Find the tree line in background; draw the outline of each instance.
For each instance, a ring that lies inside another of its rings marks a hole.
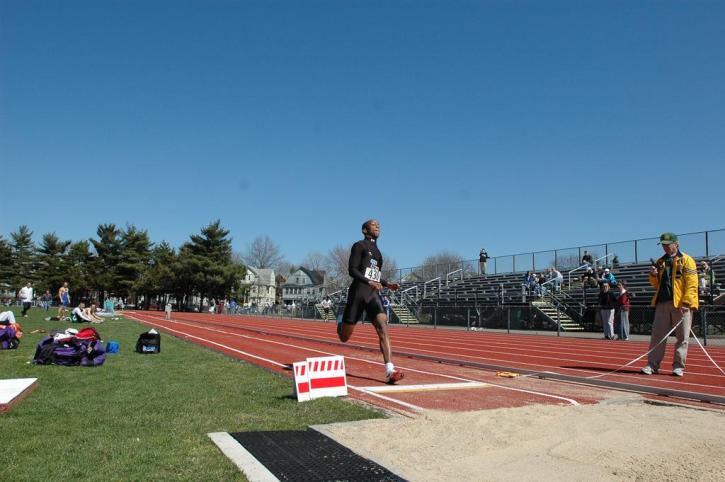
[[[241,282],[249,267],[272,269],[284,279],[300,266],[325,273],[325,286],[328,293],[347,287],[351,281],[348,274],[349,246],[337,245],[326,254],[314,252],[307,255],[300,265],[293,265],[286,260],[277,244],[268,236],[260,236],[251,242],[243,253],[233,253],[230,232],[217,220],[202,228],[177,250],[165,241],[153,243],[146,230],[141,230],[132,225],[120,228],[114,224],[99,224],[94,238],[78,241],[62,240],[54,233],[45,233],[37,246],[33,240],[33,232],[26,226],[21,226],[6,239],[0,234],[0,291],[13,294],[30,280],[38,296],[48,289],[55,298],[62,282],[69,282],[74,300],[113,296],[125,299],[142,297],[147,307],[153,299],[165,304],[167,295],[171,295],[181,307],[189,307],[194,299],[201,305],[205,298],[218,300],[233,297],[241,301],[247,287]],[[431,277],[436,265],[461,263],[462,258],[454,253],[444,251],[424,259],[423,265],[408,273],[411,280],[424,280]],[[383,275],[389,280],[398,280],[401,274],[394,258],[385,255]]]
[[[186,307],[196,298],[200,303],[206,298],[220,299],[234,295],[240,290],[240,283],[246,272],[245,266],[233,259],[230,234],[218,220],[202,228],[199,234],[195,234],[178,249],[172,248],[166,241],[156,244],[151,241],[147,231],[138,229],[131,224],[122,229],[113,224],[99,224],[95,238],[75,242],[59,239],[55,233],[45,233],[37,247],[32,238],[33,232],[26,226],[21,226],[6,239],[0,235],[0,290],[13,293],[28,282],[32,282],[38,295],[49,289],[54,298],[63,282],[69,282],[74,301],[96,297],[102,300],[111,295],[125,299],[142,296],[147,306],[152,301],[172,294],[181,306]]]

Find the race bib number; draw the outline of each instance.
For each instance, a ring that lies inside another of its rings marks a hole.
[[[371,267],[373,268],[368,267],[365,271],[365,278],[366,278],[372,281],[379,282],[381,278],[381,275],[380,270],[375,267]]]

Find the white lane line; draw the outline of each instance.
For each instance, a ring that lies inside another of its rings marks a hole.
[[[509,354],[511,352],[498,350],[485,349],[475,345],[443,345],[425,340],[427,343],[412,341],[410,337],[405,337],[404,341],[395,345],[399,350],[412,349],[425,353],[450,356],[450,353],[437,350],[430,350],[425,347],[462,349],[464,353],[458,353],[458,356],[474,360],[481,359],[500,362],[511,362],[510,360],[491,358],[490,355]],[[296,326],[289,326],[287,331],[279,331],[280,325],[270,326],[263,324],[256,324],[252,328],[265,330],[271,335],[285,336],[291,334],[302,336],[312,336],[320,338],[320,331],[312,331]],[[532,354],[516,354],[521,358],[540,358],[559,363],[582,363],[582,360],[555,356],[545,350],[542,355]],[[604,357],[590,352],[584,362],[601,366],[606,368],[611,367],[613,362],[611,354],[606,354],[610,362],[604,363],[591,359]],[[364,333],[357,340],[357,344],[372,348],[377,347],[377,342]],[[691,359],[689,365],[692,368],[696,367],[709,368],[709,366],[693,363]],[[543,365],[521,361],[517,363],[529,366],[539,367]],[[502,348],[521,349],[520,345],[504,346]],[[722,377],[722,375],[702,373],[698,372],[699,375]],[[328,341],[335,341],[334,338],[323,336],[322,339]],[[577,374],[582,370],[590,371],[594,373],[602,372],[577,368]],[[618,355],[623,359],[631,354],[629,353]],[[222,320],[211,320],[212,324],[226,321]],[[540,346],[533,350],[535,352],[541,352]],[[244,329],[245,325],[239,325],[237,329]],[[692,385],[708,387],[709,385],[694,384]],[[466,355],[466,351],[475,353]],[[465,346],[472,346],[475,348],[469,348]],[[191,318],[187,314],[185,318]],[[596,343],[597,339],[591,342]],[[196,320],[202,322],[206,320]],[[230,322],[236,320],[226,320]]]
[[[448,383],[428,384],[406,385],[392,385],[378,386],[362,387],[367,390],[377,393],[391,393],[408,392],[425,391],[448,390],[482,388],[490,386],[486,383],[480,382],[465,382],[463,383]]]
[[[133,317],[132,315],[125,315],[140,322],[145,323],[176,333],[208,343],[237,353],[275,365],[286,368],[288,365],[266,358],[262,357],[240,350],[228,346],[217,342],[174,329],[158,323]],[[389,401],[414,410],[420,412],[425,412],[424,408],[377,394],[362,388],[347,384],[349,388],[366,393],[374,397]],[[320,350],[310,350],[319,353],[334,355],[333,353],[318,351]],[[217,331],[224,333],[218,330],[205,328],[210,331]],[[267,341],[262,339],[257,339],[261,341]],[[296,347],[293,345],[286,345],[292,347]],[[362,360],[372,363],[368,360]],[[247,337],[253,339],[257,338]],[[239,335],[245,337],[247,336]]]
[[[278,478],[273,474],[260,462],[237,441],[229,434],[225,432],[216,432],[207,434],[223,454],[233,462],[244,474],[250,482],[280,482]]]
[[[299,349],[329,355],[336,355],[338,354],[292,344],[280,342],[252,336],[229,332],[213,328],[205,327],[206,330],[247,339]],[[511,387],[488,382],[489,385],[508,390],[536,395],[549,398],[565,401],[573,405],[580,405],[577,401],[569,398],[537,391]],[[402,367],[408,371],[413,372],[468,382],[476,382],[480,380],[473,380],[456,376],[416,369],[409,367]],[[346,356],[346,358],[367,363],[379,365],[379,362],[375,362],[361,358]],[[193,324],[172,320],[169,322],[199,328],[198,324]],[[155,325],[157,326],[164,327],[164,325]],[[162,319],[154,316],[153,318]],[[147,322],[152,324],[154,322]],[[402,404],[405,402],[398,402]],[[203,339],[198,337],[194,338]],[[209,341],[211,343],[217,343]],[[231,349],[235,351],[239,350]]]

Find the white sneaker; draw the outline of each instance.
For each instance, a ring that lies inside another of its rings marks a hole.
[[[641,373],[647,375],[657,374],[658,372],[658,370],[653,369],[651,366],[647,365],[641,369]]]
[[[675,376],[680,377],[684,376],[684,368],[678,367],[679,368],[674,368],[672,371],[672,375]]]

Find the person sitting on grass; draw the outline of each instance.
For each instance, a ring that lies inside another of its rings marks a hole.
[[[0,312],[0,325],[13,326],[16,330],[16,339],[22,337],[22,331],[19,324],[17,324],[14,313],[11,311]]]
[[[86,307],[84,302],[80,302],[78,306],[74,308],[71,314],[71,321],[75,323],[81,323],[85,322],[94,323],[98,323],[104,321],[99,318],[92,317],[90,313],[90,309]]]
[[[90,317],[93,321],[91,322],[98,323],[102,323],[104,320],[100,317],[98,315],[99,310],[96,303],[92,303],[90,307],[85,310],[86,315]]]

